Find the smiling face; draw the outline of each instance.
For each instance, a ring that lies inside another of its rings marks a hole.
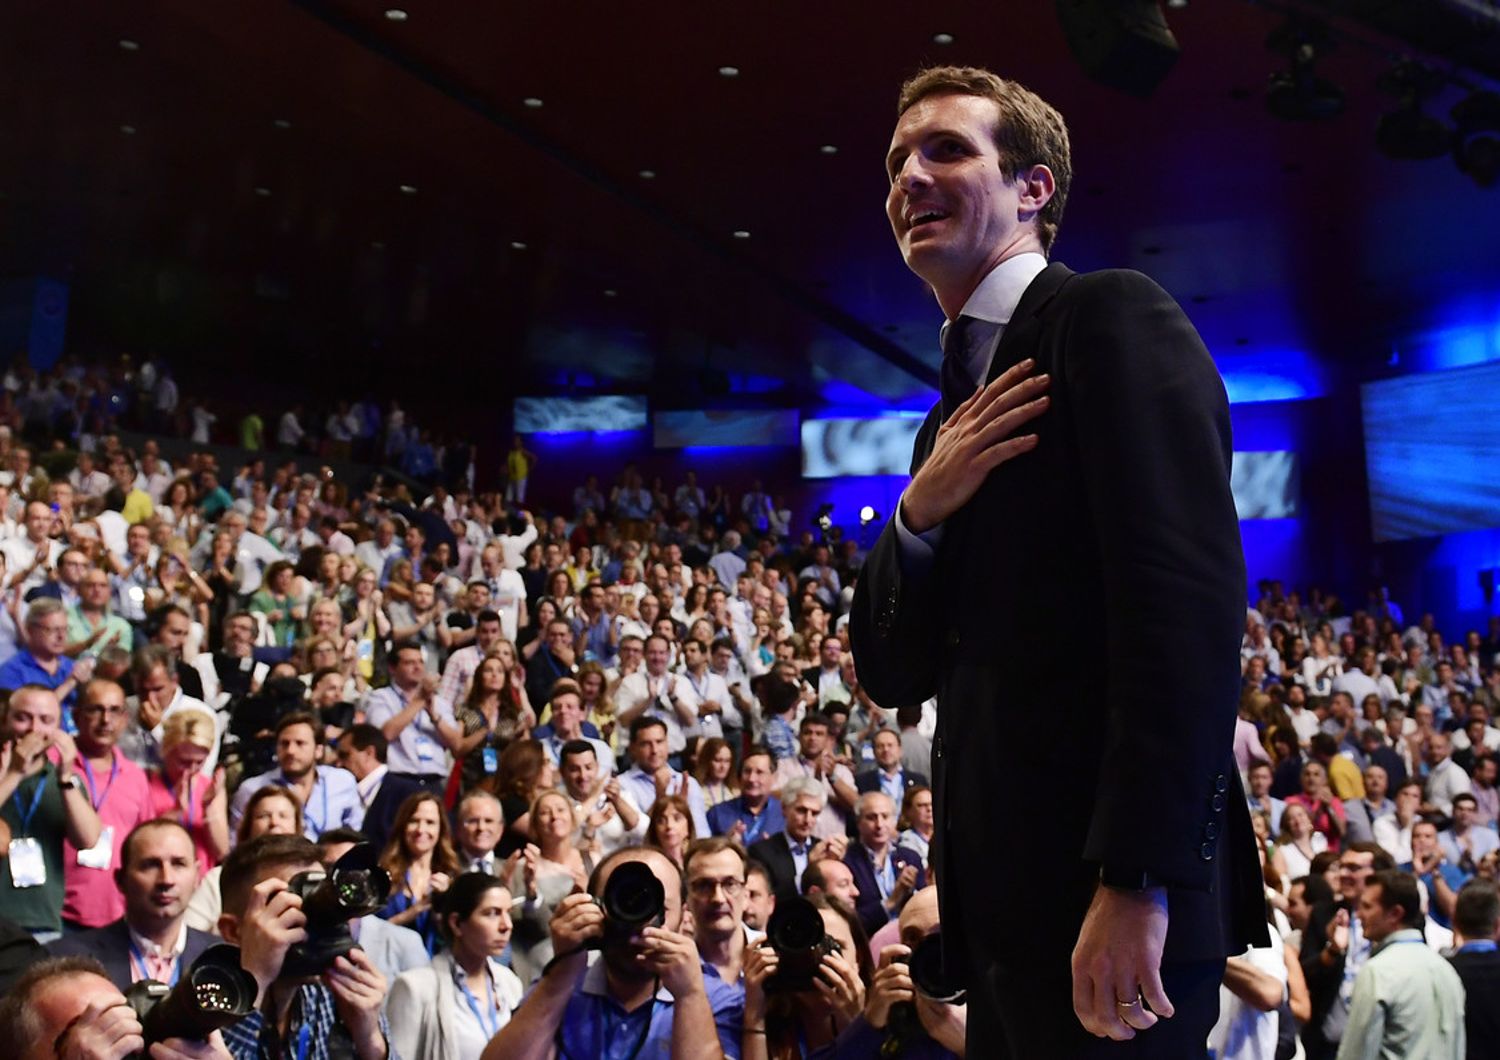
[[[431,853],[436,847],[440,833],[440,820],[438,803],[432,799],[427,799],[417,805],[408,819],[403,834],[403,842],[410,857],[417,857]]]

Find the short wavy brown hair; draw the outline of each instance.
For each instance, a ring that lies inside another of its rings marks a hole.
[[[1049,253],[1058,231],[1072,179],[1070,141],[1064,119],[1054,107],[1017,82],[1006,80],[989,71],[976,67],[942,66],[921,70],[902,85],[898,100],[898,117],[924,98],[949,94],[977,96],[995,101],[1001,114],[992,134],[1001,160],[1014,178],[1025,168],[1039,164],[1046,165],[1053,174],[1056,192],[1036,217],[1038,234],[1044,253]]]

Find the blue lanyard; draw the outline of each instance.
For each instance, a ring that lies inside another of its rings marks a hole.
[[[297,1060],[307,1060],[311,1045],[311,1024],[303,1023],[297,1033]]]
[[[38,809],[47,784],[48,774],[43,771],[40,781],[34,789],[29,809],[23,809],[20,797],[19,788],[13,792],[12,798],[19,818],[19,830],[22,837],[26,836],[30,829],[30,825]]]
[[[145,963],[144,956],[132,938],[129,945],[129,953],[132,964],[138,971],[142,980],[153,979]],[[167,986],[175,986],[180,978],[182,961],[181,955],[174,958],[172,974]]]
[[[108,795],[119,771],[119,756],[117,752],[112,756],[109,780],[101,794],[97,792],[97,784],[87,757],[80,756],[80,761],[82,765],[91,803],[97,812],[102,806]]]
[[[1463,944],[1457,952],[1462,953],[1474,952],[1475,953],[1485,953],[1496,952],[1498,943],[1494,940],[1477,940]]]
[[[768,813],[769,803],[761,809],[761,814],[752,816],[751,824],[746,829],[744,845],[748,846],[756,840],[764,826]]]
[[[486,1001],[490,1003],[481,1008],[478,1000],[461,979],[461,971],[455,962],[453,975],[454,983],[463,994],[470,1009],[479,1023],[487,1039],[493,1038],[500,1031],[500,1022],[497,1007],[494,1001],[495,993],[489,975],[487,963],[483,973],[486,981]],[[490,1019],[484,1018],[487,1010]]]

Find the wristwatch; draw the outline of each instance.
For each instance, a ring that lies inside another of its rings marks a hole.
[[[1147,870],[1138,867],[1105,863],[1100,868],[1100,882],[1105,886],[1122,890],[1143,891],[1153,887],[1162,886],[1162,883]]]
[[[64,790],[76,790],[80,788],[80,779],[75,775],[71,774],[65,778],[58,777],[59,787]]]

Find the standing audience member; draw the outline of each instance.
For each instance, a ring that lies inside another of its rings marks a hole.
[[[1492,880],[1473,880],[1464,886],[1458,897],[1454,918],[1456,951],[1449,958],[1464,985],[1467,1060],[1483,1060],[1500,1055],[1500,954],[1497,950],[1497,939],[1500,935],[1500,892]]]
[[[447,817],[437,797],[430,792],[420,791],[408,797],[399,810],[388,842],[380,857],[380,864],[391,877],[391,895],[379,915],[397,925],[410,927],[422,937],[430,956],[439,944],[438,920],[433,908],[435,899],[449,887],[461,868],[451,842]]]

